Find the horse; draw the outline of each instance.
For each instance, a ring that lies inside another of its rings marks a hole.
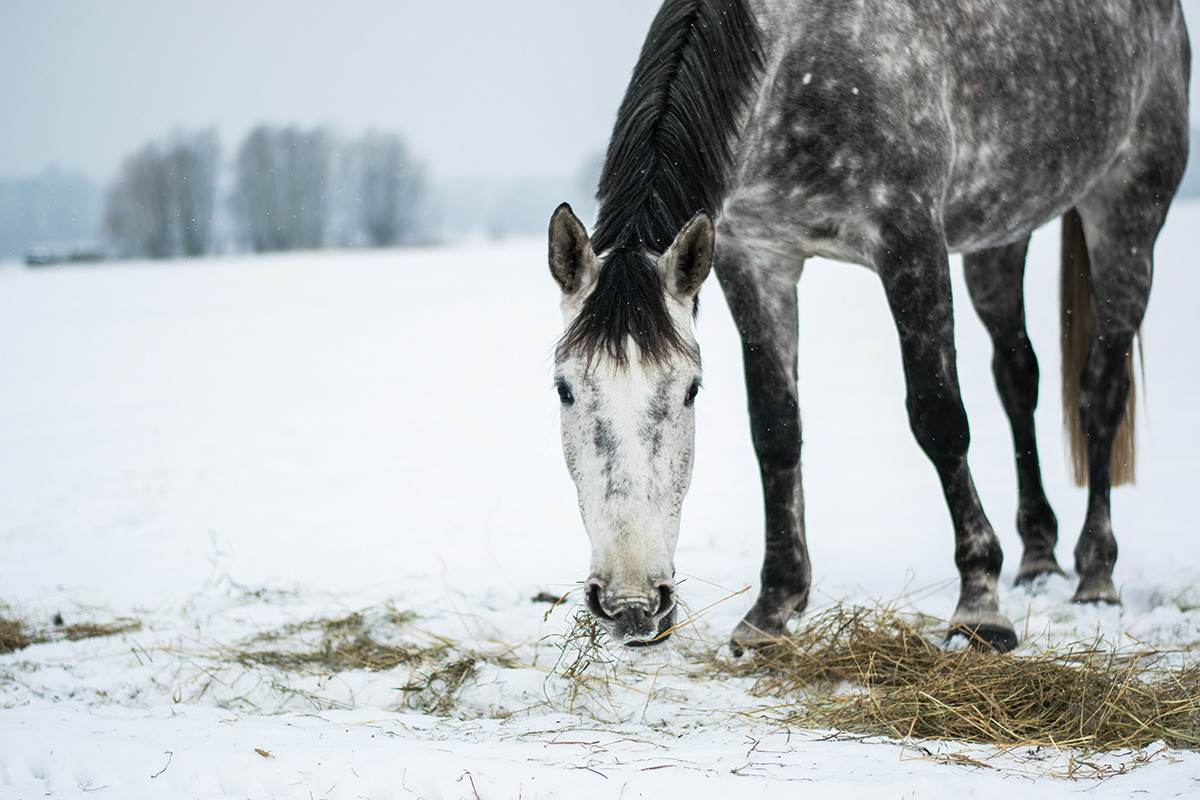
[[[617,115],[599,183],[593,235],[564,203],[549,222],[549,269],[561,292],[564,331],[553,357],[564,453],[592,550],[585,605],[614,642],[629,647],[658,646],[675,628],[674,553],[694,459],[694,408],[703,373],[693,326],[701,284],[715,271],[741,338],[753,446],[761,468],[766,544],[759,595],[729,639],[735,652],[776,642],[808,604],[812,572],[806,543],[797,370],[797,286],[806,258],[819,256],[865,266],[879,277],[899,336],[911,432],[937,472],[953,528],[960,590],[946,637],[964,636],[971,646],[1005,653],[1018,645],[1014,626],[998,607],[1001,545],[980,503],[967,462],[969,427],[957,380],[949,253],[962,253],[969,295],[994,344],[994,379],[1013,432],[1019,503],[1016,525],[1024,548],[1016,583],[1063,571],[1055,556],[1059,525],[1044,493],[1034,425],[1040,371],[1025,328],[1023,277],[1030,232],[1061,216],[1063,231],[1064,406],[1089,504],[1074,555],[1078,603],[1119,603],[1111,575],[1118,554],[1110,516],[1110,489],[1129,478],[1131,430],[1131,354],[1151,289],[1153,249],[1187,162],[1190,47],[1179,0],[921,0],[665,0],[651,26]]]

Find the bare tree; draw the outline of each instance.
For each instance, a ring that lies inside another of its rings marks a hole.
[[[188,135],[178,134],[169,146],[165,156],[175,226],[178,238],[178,249],[186,256],[204,255],[210,250],[220,148],[215,130],[210,130]]]
[[[394,134],[368,133],[357,144],[360,166],[357,197],[359,210],[358,219],[363,233],[371,246],[388,246],[409,240],[417,230],[424,185],[423,169],[412,161],[401,138]]]
[[[235,164],[235,185],[232,207],[237,224],[250,247],[256,252],[318,248],[324,244],[329,215],[327,187],[330,169],[330,149],[328,137],[320,130],[305,131],[295,128],[278,128],[263,125],[251,132],[240,147]]]
[[[150,143],[126,159],[106,198],[104,221],[105,231],[118,255],[125,257],[169,258],[181,255],[202,255],[209,250],[219,151],[215,132],[207,131],[194,134],[175,133],[165,147]]]
[[[105,228],[119,256],[126,257],[168,258],[174,254],[169,214],[169,196],[165,166],[157,147],[147,145],[126,159],[107,197],[104,220]]]

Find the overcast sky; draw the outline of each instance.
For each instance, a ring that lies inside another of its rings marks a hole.
[[[324,125],[351,136],[372,128],[402,133],[435,176],[532,177],[577,175],[588,156],[604,148],[616,109],[658,0],[111,0],[0,0],[0,177],[32,175],[51,163],[105,181],[114,174],[122,158],[150,139],[177,128],[217,127],[228,156],[257,123]]]
[[[175,128],[217,127],[228,157],[256,123],[324,125],[354,136],[370,128],[400,132],[435,177],[569,177],[579,174],[585,161],[604,147],[618,103],[658,0],[187,0],[0,0],[0,177],[32,176],[51,164],[106,182],[128,153]],[[1200,0],[1184,0],[1190,18],[1198,19]]]

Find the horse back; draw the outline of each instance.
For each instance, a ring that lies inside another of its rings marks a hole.
[[[922,0],[921,4],[868,0],[859,4],[762,2],[757,9],[769,50],[763,84],[744,130],[738,176],[727,200],[725,232],[751,239],[766,235],[770,217],[786,219],[795,250],[869,264],[881,217],[900,209],[910,218],[918,208],[939,219],[951,250],[972,250],[1013,240],[1069,209],[1122,155],[1140,125],[1165,125],[1183,131],[1183,143],[1166,143],[1186,150],[1188,44],[1178,0],[1057,0],[1052,3],[1019,3],[1014,0]],[[1148,105],[1171,119],[1146,119]]]

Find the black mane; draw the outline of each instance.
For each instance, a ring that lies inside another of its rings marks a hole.
[[[661,254],[681,229],[699,210],[715,216],[723,199],[733,155],[731,147],[735,129],[762,64],[759,28],[745,0],[667,0],[652,23],[617,118],[599,185],[599,214],[592,243],[598,253],[614,247],[640,247]]]
[[[666,0],[651,26],[618,114],[599,185],[599,213],[591,245],[604,260],[597,285],[560,344],[560,353],[579,352],[589,360],[601,351],[624,365],[627,340],[632,337],[642,356],[659,362],[674,351],[696,358],[669,316],[661,282],[649,253],[661,255],[688,221],[701,210],[715,216],[723,200],[732,161],[735,130],[762,65],[760,33],[746,0]]]

